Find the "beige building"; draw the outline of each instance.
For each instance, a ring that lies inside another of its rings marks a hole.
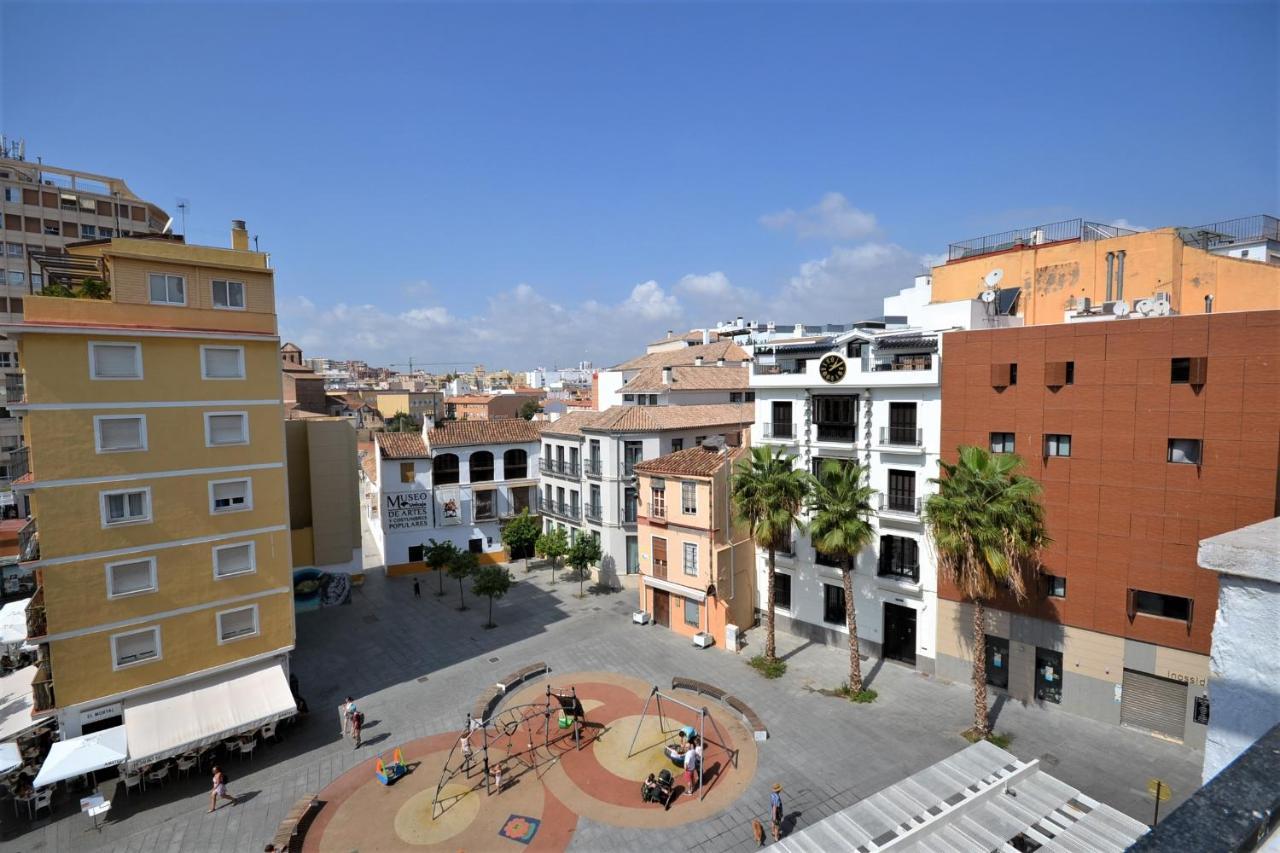
[[[294,571],[311,568],[350,573],[362,570],[362,555],[356,431],[346,419],[321,417],[286,421],[285,430],[291,539]]]
[[[444,400],[443,393],[438,391],[421,391],[393,390],[375,392],[372,402],[381,414],[384,420],[389,420],[400,414],[409,414],[417,426],[422,426],[427,417],[437,422],[444,418]]]
[[[0,323],[22,322],[25,296],[42,291],[44,274],[35,257],[41,253],[59,253],[70,242],[119,235],[158,233],[169,218],[162,209],[137,197],[122,180],[23,160],[21,143],[0,147]],[[0,504],[8,504],[10,453],[20,445],[21,421],[6,408],[0,408]],[[0,338],[0,373],[3,377],[7,401],[18,401],[24,396],[16,345],[12,339]]]
[[[537,401],[541,400],[541,393],[535,392],[527,394],[518,393],[504,394],[471,394],[445,398],[444,403],[444,418],[452,420],[495,420],[519,417],[521,407],[530,400]]]

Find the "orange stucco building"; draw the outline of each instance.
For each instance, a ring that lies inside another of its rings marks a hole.
[[[729,479],[733,463],[748,449],[710,442],[636,464],[639,498],[637,523],[640,557],[640,609],[651,614],[654,623],[690,637],[704,631],[726,648],[726,625],[746,627],[752,623],[755,598],[754,544],[746,527],[733,522],[729,493]]]

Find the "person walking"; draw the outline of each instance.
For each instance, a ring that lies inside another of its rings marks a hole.
[[[351,696],[347,696],[346,701],[342,708],[343,730],[343,735],[346,736],[350,734],[353,716],[357,711],[356,704]]]
[[[419,579],[416,576],[413,581],[413,594],[415,599],[421,598],[421,595]]]
[[[351,728],[354,741],[354,749],[358,749],[361,745],[361,731],[363,724],[363,713],[357,710],[352,715],[351,724]]]
[[[772,787],[772,792],[770,796],[770,818],[772,826],[772,833],[774,841],[778,841],[781,837],[783,816],[783,807],[782,796],[783,786],[779,783],[774,783]]]
[[[236,798],[228,793],[226,786],[226,776],[218,766],[212,767],[212,779],[213,785],[211,793],[211,803],[208,811],[211,813],[217,808],[217,802],[219,797],[229,800],[233,805],[237,802]]]

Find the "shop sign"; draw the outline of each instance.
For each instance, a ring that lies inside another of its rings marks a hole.
[[[429,491],[386,494],[384,510],[387,529],[393,531],[426,528],[432,527],[432,500]]]
[[[81,712],[80,717],[81,726],[89,724],[113,717],[122,715],[123,711],[122,703],[117,702],[109,705]]]
[[[1193,718],[1195,723],[1205,725],[1209,724],[1210,714],[1210,701],[1208,696],[1196,696],[1194,703],[1194,714]]]

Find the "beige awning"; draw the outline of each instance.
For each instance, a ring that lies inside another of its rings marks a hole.
[[[648,586],[666,591],[670,593],[702,603],[706,598],[706,592],[696,588],[684,586],[670,581],[657,578],[647,575],[642,575],[644,583]]]
[[[39,669],[37,665],[31,665],[0,678],[0,741],[10,741],[40,723],[53,712],[47,712],[33,716],[32,711],[34,706],[32,683]]]
[[[128,734],[129,754],[128,765],[132,768],[214,743],[294,714],[296,707],[281,661],[274,660],[192,682],[188,682],[124,701],[124,723]]]

